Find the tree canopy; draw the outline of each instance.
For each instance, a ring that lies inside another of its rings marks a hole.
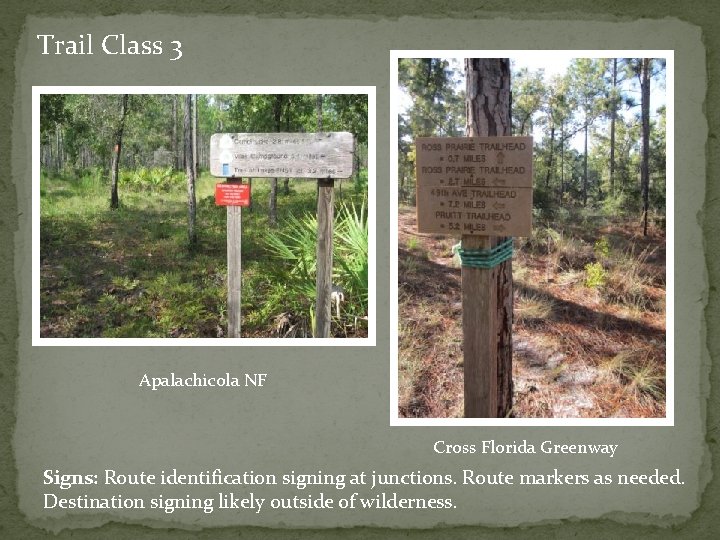
[[[512,115],[513,135],[534,135],[535,210],[550,216],[560,209],[587,208],[618,216],[665,215],[665,100],[650,101],[663,94],[665,62],[661,59],[617,58],[577,58],[571,60],[563,71],[548,76],[544,68],[515,67],[512,74]],[[399,117],[398,163],[400,200],[413,203],[414,194],[414,138],[424,136],[461,136],[464,125],[464,89],[458,60],[440,58],[404,59],[398,62],[398,89],[402,105]],[[647,176],[643,178],[643,140],[647,141]],[[644,102],[641,93],[644,83],[654,90],[646,92]],[[644,115],[647,123],[647,132],[643,132]],[[643,115],[643,103],[648,108]]]

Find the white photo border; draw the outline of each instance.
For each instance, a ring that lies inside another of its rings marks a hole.
[[[390,295],[391,299],[390,314],[390,426],[570,426],[674,426],[674,420],[674,83],[674,50],[390,50],[390,142],[391,190]],[[398,85],[398,60],[406,58],[512,58],[518,56],[544,58],[551,56],[573,58],[665,58],[666,64],[666,262],[666,416],[661,418],[401,418],[398,414],[398,325],[399,321],[398,304],[398,164],[398,132],[397,119],[400,112],[400,103]]]
[[[376,126],[376,86],[32,86],[32,310],[32,346],[244,346],[307,346],[340,347],[353,346],[374,347],[376,343]],[[328,339],[318,338],[296,339],[269,338],[45,338],[40,336],[40,94],[117,94],[121,93],[139,94],[366,94],[368,99],[368,255],[369,272],[368,279],[368,337]]]

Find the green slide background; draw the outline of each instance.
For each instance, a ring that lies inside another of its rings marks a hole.
[[[111,523],[92,529],[94,519],[68,520],[57,538],[156,538],[413,537],[618,537],[657,536],[704,537],[717,527],[718,481],[709,479],[717,458],[718,376],[709,359],[719,351],[717,300],[718,261],[712,246],[719,229],[717,172],[719,9],[711,2],[694,2],[690,8],[670,2],[515,2],[511,11],[508,2],[405,2],[346,5],[342,2],[294,2],[292,14],[279,2],[188,3],[185,10],[170,2],[107,2],[41,2],[8,5],[0,34],[0,101],[0,250],[0,398],[0,538],[44,538],[55,525],[24,516],[22,501],[37,496],[39,474],[58,452],[63,464],[136,470],[171,466],[204,469],[233,462],[235,440],[249,466],[270,472],[316,466],[350,473],[360,469],[452,471],[474,464],[466,457],[440,460],[430,452],[433,440],[476,442],[481,439],[620,443],[623,455],[603,464],[579,456],[567,460],[574,472],[636,472],[648,463],[667,471],[679,467],[687,474],[685,490],[588,491],[576,488],[537,490],[534,498],[491,490],[477,493],[505,509],[488,516],[461,510],[420,518],[410,513],[363,516],[329,513],[281,518],[299,529],[284,529],[271,513],[251,526],[230,525],[194,531],[172,529],[173,522]],[[388,428],[389,324],[389,121],[389,49],[522,49],[526,48],[599,49],[676,49],[676,238],[676,415],[674,428]],[[30,89],[30,85],[368,85],[377,86],[377,328],[376,348],[294,348],[290,363],[286,348],[248,347],[164,347],[160,348],[30,347],[30,147]],[[41,58],[33,35],[50,31],[59,35],[120,33],[183,42],[184,59],[176,63],[127,58],[111,63],[100,53],[91,58]],[[271,382],[267,389],[230,401],[218,393],[147,394],[133,389],[141,374],[173,371],[268,371]],[[51,424],[52,406],[62,402],[68,422]],[[356,523],[408,529],[371,528],[327,529]],[[539,470],[560,460],[529,456]],[[627,514],[603,512],[627,499]],[[458,487],[445,495],[463,499],[474,494]],[[689,514],[688,519],[657,516],[661,513]],[[133,19],[131,15],[150,11],[161,15]],[[203,525],[223,523],[214,513]],[[286,43],[302,44],[303,50],[289,50]],[[156,445],[158,436],[176,447]],[[695,232],[702,226],[704,243]]]

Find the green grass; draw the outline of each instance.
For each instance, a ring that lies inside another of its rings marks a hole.
[[[41,176],[41,335],[48,337],[221,337],[227,329],[226,296],[226,209],[214,205],[214,186],[219,180],[203,173],[196,183],[198,245],[191,251],[187,238],[187,197],[184,183],[174,181],[152,191],[140,182],[120,184],[120,209],[109,209],[109,187],[100,174],[95,173],[79,178]],[[242,273],[242,336],[267,337],[276,335],[276,319],[282,315],[298,320],[309,318],[307,305],[288,295],[292,278],[270,251],[267,239],[270,228],[267,215],[269,180],[255,179],[252,186],[253,208],[243,210]],[[292,216],[314,215],[316,188],[315,181],[292,180],[290,194],[284,195],[280,188],[278,198],[278,232],[292,232]],[[336,201],[336,216],[345,202],[354,202],[359,210],[365,194],[344,189],[342,201]],[[363,335],[363,328],[354,334],[339,320],[333,330],[336,336]]]

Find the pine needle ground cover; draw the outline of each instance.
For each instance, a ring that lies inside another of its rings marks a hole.
[[[513,364],[514,391],[512,417],[590,417],[665,417],[666,405],[665,230],[654,225],[645,237],[639,220],[586,216],[580,210],[565,220],[536,224],[531,238],[516,238],[513,265],[514,293]],[[399,345],[398,374],[399,417],[463,417],[463,366],[461,280],[459,263],[451,251],[456,238],[416,233],[414,208],[400,207],[398,236]]]
[[[108,182],[95,170],[80,176],[41,176],[40,270],[40,337],[144,337],[223,338],[227,329],[226,294],[226,209],[214,204],[214,185],[218,180],[205,174],[196,183],[198,245],[190,251],[187,244],[187,199],[183,175],[164,170],[143,169],[120,178],[120,209],[110,210]],[[278,192],[278,226],[272,229],[268,222],[269,179],[255,179],[252,186],[253,209],[243,209],[242,271],[242,337],[311,337],[314,292],[296,285],[293,265],[273,251],[268,240],[270,233],[293,239],[296,235],[295,222],[315,213],[316,182],[291,180],[289,193]],[[367,253],[366,184],[345,181],[336,190],[336,231],[348,235],[347,227],[360,227],[360,240],[364,229],[364,253],[338,237],[334,268],[343,300],[333,312],[332,334],[336,337],[367,337]],[[355,280],[349,279],[347,269],[355,270]]]

